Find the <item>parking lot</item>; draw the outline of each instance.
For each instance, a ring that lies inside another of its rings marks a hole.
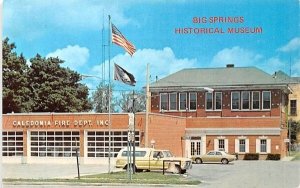
[[[237,188],[241,187],[246,188],[300,188],[300,161],[243,161],[241,160],[232,162],[227,165],[217,164],[194,164],[192,169],[189,172],[189,177],[201,180],[203,183],[198,187],[209,187],[213,188],[217,187],[228,188]]]
[[[239,160],[227,165],[219,164],[194,164],[192,169],[188,171],[187,178],[199,179],[202,183],[196,187],[213,188],[217,187],[228,188],[241,188],[239,187],[248,188],[300,188],[300,161],[245,161]],[[24,164],[3,164],[2,173],[3,178],[31,178],[35,179],[54,178],[77,177],[77,172],[76,165],[58,165]],[[81,165],[80,169],[82,175],[101,173],[106,173],[108,169],[106,165]],[[14,185],[6,185],[3,187],[17,187]],[[137,187],[128,185],[125,187]],[[195,186],[186,186],[190,188]],[[168,185],[163,187],[169,187]]]

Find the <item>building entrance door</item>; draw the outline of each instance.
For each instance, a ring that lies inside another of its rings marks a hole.
[[[201,153],[201,140],[191,140],[191,151],[190,149],[191,153],[191,157],[193,158],[198,157]]]

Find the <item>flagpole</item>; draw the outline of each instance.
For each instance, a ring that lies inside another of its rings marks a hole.
[[[109,25],[108,30],[109,28],[108,43],[108,53],[109,69],[109,89],[108,93],[109,97],[108,96],[109,102],[108,100],[109,106],[108,105],[109,114],[109,119],[108,117],[109,123],[109,149],[108,166],[108,173],[112,172],[111,171],[111,72],[110,68],[111,66],[110,61],[110,57],[111,35],[111,19],[110,15],[108,15],[109,21]]]

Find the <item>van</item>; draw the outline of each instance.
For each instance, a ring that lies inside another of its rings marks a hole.
[[[136,147],[135,150],[135,167],[134,167],[136,171],[141,171],[145,170],[147,171],[156,170],[160,170],[167,169],[171,163],[175,164],[175,168],[178,174],[179,173],[184,173],[189,169],[192,167],[192,160],[188,158],[176,157],[168,150],[164,150],[149,148],[144,148]],[[122,149],[121,149],[118,154],[116,160],[116,167],[119,168],[127,169],[128,163],[128,152],[129,154],[127,147]],[[131,150],[131,156],[133,156],[133,152]],[[132,162],[134,160],[131,160],[131,164]]]

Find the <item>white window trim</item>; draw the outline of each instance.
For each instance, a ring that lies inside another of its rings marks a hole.
[[[229,153],[228,152],[228,139],[224,138],[226,137],[220,136],[222,137],[216,137],[218,138],[214,139],[214,149],[215,151],[219,151],[219,140],[222,140],[220,139],[224,140],[224,148],[225,152]]]
[[[245,111],[249,111],[250,109],[250,93],[252,92],[248,91],[242,91],[241,94],[240,98],[241,96],[241,102],[240,103],[241,109]],[[244,96],[243,98],[244,94],[243,96],[244,93],[248,93],[248,102],[249,108],[243,108],[243,104]]]
[[[239,138],[235,139],[235,153],[243,154],[248,153],[249,153],[249,139],[245,137],[241,136],[243,137],[237,137]],[[240,152],[239,149],[239,141],[241,140],[245,140],[245,152]]]
[[[179,111],[186,111],[187,109],[186,110],[187,107],[187,93],[179,93]],[[186,107],[183,109],[181,109],[181,95],[185,95],[186,101],[186,106],[185,104]]]
[[[241,99],[240,92],[238,91],[235,91],[231,92],[231,109],[233,111],[239,111],[240,109],[241,104],[241,100],[240,99]],[[233,97],[233,93],[238,93],[239,95],[239,108],[238,109],[234,109],[232,108],[233,106],[233,102],[232,104],[233,99],[232,101]]]
[[[192,111],[196,111],[197,109],[197,93],[196,92],[193,92],[189,93],[189,110]],[[194,94],[196,98],[195,97],[196,101],[195,100],[196,103],[196,109],[191,109],[190,106],[191,98],[191,94]]]
[[[262,110],[266,111],[270,111],[271,109],[271,100],[272,102],[271,95],[271,91],[262,91],[262,101],[261,99],[262,103]],[[270,93],[270,108],[269,109],[265,109],[264,106],[264,97],[263,99],[264,93]]]
[[[222,111],[222,101],[223,103],[222,99],[222,92],[216,92],[215,92],[213,104],[214,104],[214,107],[215,111]],[[216,109],[216,97],[218,93],[220,93],[221,95],[221,108],[220,109]]]
[[[260,138],[256,139],[256,153],[262,154],[266,154],[271,153],[271,139],[268,138],[263,136],[264,137],[258,137]],[[266,140],[266,152],[261,152],[260,150],[260,146],[261,140]]]
[[[205,95],[205,110],[208,111],[213,111],[214,109],[214,102],[213,104],[214,100],[213,101],[214,97],[214,96],[212,92],[206,92]],[[211,94],[212,96],[211,100],[212,98],[212,108],[211,109],[207,109],[207,94]]]
[[[251,108],[252,110],[260,110],[260,106],[261,102],[260,97],[261,99],[260,92],[261,91],[252,91],[252,95],[251,100],[252,98],[251,103]],[[254,109],[253,106],[254,104],[253,103],[254,99],[253,101],[253,95],[254,97],[253,93],[258,93],[259,99],[259,104],[258,102],[259,106],[257,109],[256,108]]]
[[[169,111],[177,111],[177,106],[178,106],[177,103],[177,93],[173,93],[169,93],[169,99],[168,97],[169,101]],[[175,103],[176,103],[175,107],[176,109],[171,109],[171,95],[174,95],[175,94]]]
[[[162,95],[167,95],[168,98],[168,93],[160,93],[160,104],[159,105],[160,109],[159,109],[161,113],[163,111],[161,107],[162,101]],[[165,110],[165,109],[164,108],[164,110]]]

